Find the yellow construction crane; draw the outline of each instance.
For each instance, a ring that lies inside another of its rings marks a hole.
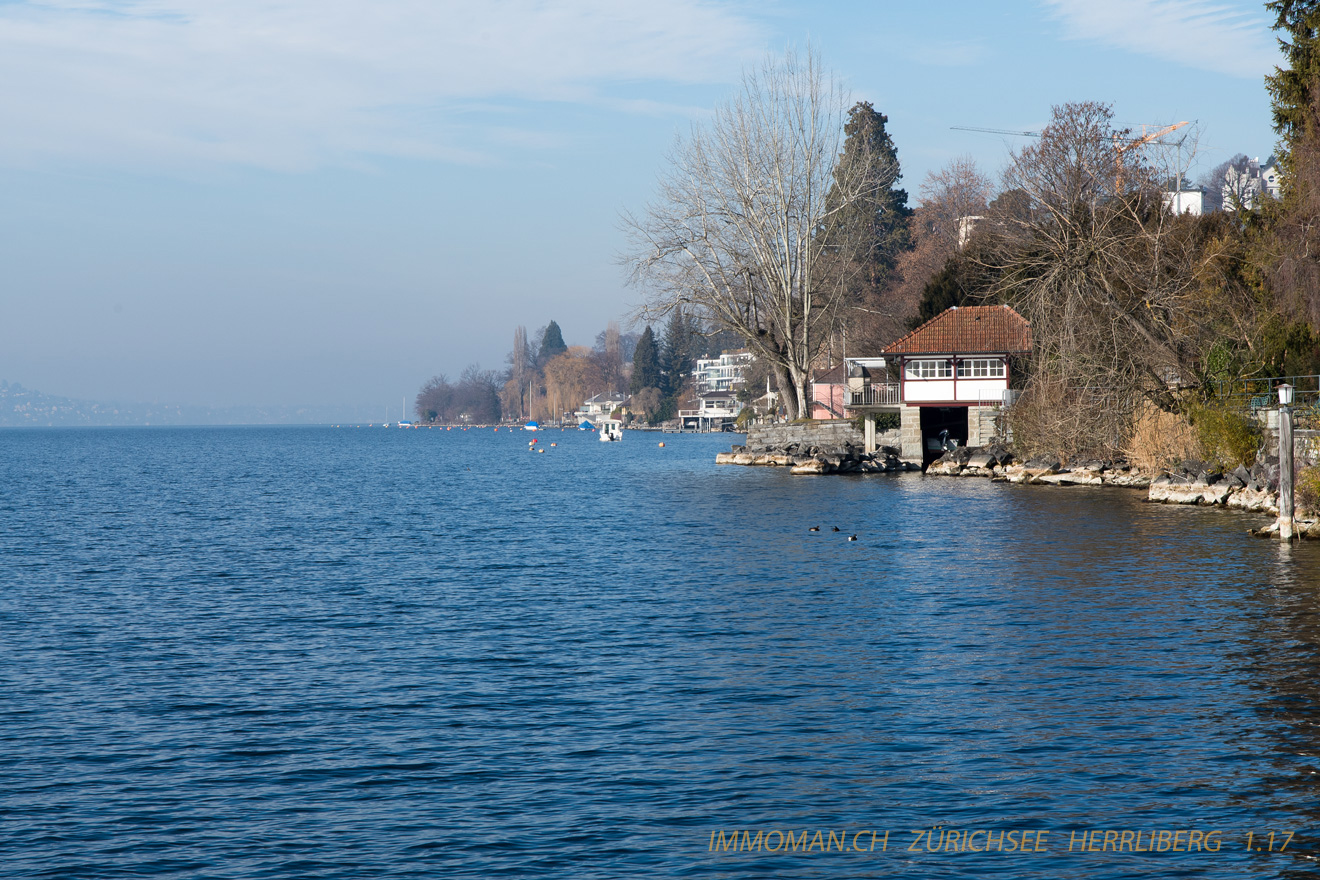
[[[1123,137],[1117,134],[1113,135],[1113,140],[1116,158],[1116,188],[1122,190],[1122,156],[1131,149],[1158,141],[1163,136],[1189,125],[1190,121],[1183,121],[1158,128],[1151,126],[1151,130],[1147,132],[1147,125],[1141,124],[1141,135],[1134,137]],[[951,126],[953,130],[971,131],[1013,136],[1040,137],[1042,132],[963,126]]]
[[[1142,124],[1142,133],[1139,137],[1131,138],[1121,138],[1117,135],[1113,136],[1116,156],[1116,174],[1115,187],[1120,193],[1123,189],[1123,175],[1122,158],[1124,154],[1133,148],[1154,142],[1158,142],[1158,138],[1190,124],[1189,121],[1182,121],[1147,133],[1146,126]],[[1178,185],[1181,189],[1181,171],[1180,169]]]

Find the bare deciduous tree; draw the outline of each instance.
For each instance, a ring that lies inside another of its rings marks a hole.
[[[739,332],[753,352],[773,366],[791,418],[808,411],[807,384],[813,359],[840,316],[847,280],[822,270],[825,260],[842,267],[854,264],[846,252],[864,245],[838,230],[831,217],[864,199],[874,199],[894,176],[893,164],[874,154],[848,163],[844,174],[834,175],[842,142],[847,96],[814,54],[789,53],[744,75],[741,91],[673,149],[655,201],[639,216],[624,214],[623,222],[634,248],[627,260],[636,283],[646,286],[650,297],[642,312],[651,320],[680,307],[709,324]]]
[[[1019,414],[1019,427],[1038,426],[1031,443],[1059,452],[1110,451],[1121,449],[1135,409],[1145,399],[1167,409],[1177,406],[1180,391],[1196,381],[1202,354],[1219,335],[1222,315],[1236,313],[1219,299],[1234,289],[1207,276],[1215,271],[1216,249],[1194,217],[1175,217],[1165,207],[1159,177],[1123,132],[1114,128],[1109,106],[1091,102],[1057,106],[1039,141],[1013,155],[1004,177],[1005,187],[1017,197],[997,201],[1006,206],[991,218],[990,240],[981,257],[999,278],[994,294],[1023,314],[1032,323],[1034,344],[1033,371]]]

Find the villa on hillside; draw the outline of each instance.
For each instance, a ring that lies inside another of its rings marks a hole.
[[[753,355],[745,350],[723,352],[715,358],[705,358],[697,360],[693,373],[695,390],[699,393],[713,392],[736,391],[744,384],[745,371],[754,359]]]
[[[983,445],[995,433],[995,416],[1016,397],[1010,386],[1014,361],[1029,354],[1032,347],[1031,325],[1009,306],[952,307],[884,348],[880,357],[847,359],[847,410],[866,416],[866,446],[874,448],[874,416],[881,412],[897,412],[901,417],[902,459],[926,464],[943,454],[942,439],[962,445]]]
[[[612,413],[626,404],[628,400],[628,396],[618,392],[608,392],[598,394],[584,401],[580,408],[573,415],[574,419],[580,422],[584,420],[590,421],[594,424],[598,424],[601,420],[610,418]]]

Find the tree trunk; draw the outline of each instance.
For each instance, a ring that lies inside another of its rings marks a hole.
[[[788,370],[780,364],[775,364],[774,369],[776,384],[779,394],[779,401],[784,406],[787,419],[791,421],[798,419],[800,413],[798,397],[791,377]]]

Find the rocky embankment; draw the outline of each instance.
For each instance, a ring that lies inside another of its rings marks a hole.
[[[1274,457],[1231,471],[1195,460],[1187,460],[1171,470],[1149,474],[1124,462],[1070,462],[1067,467],[1057,459],[1032,459],[1017,463],[1005,447],[968,448],[950,451],[926,469],[929,476],[981,476],[1009,483],[1030,483],[1045,486],[1106,486],[1146,489],[1148,500],[1163,504],[1203,504],[1278,516],[1279,461]],[[1320,538],[1320,525],[1298,519],[1298,532]]]
[[[1018,463],[1006,447],[969,448],[954,449],[928,467],[927,475],[978,476],[1007,482],[1065,486],[1106,486],[1147,489],[1149,501],[1162,503],[1214,505],[1256,512],[1277,514],[1278,459],[1260,461],[1249,470],[1243,466],[1231,471],[1189,459],[1170,471],[1150,474],[1124,462],[1100,461],[1077,461],[1065,466],[1057,459],[1033,459]]]
[[[1151,485],[1152,477],[1123,462],[1079,461],[1066,468],[1058,459],[1033,459],[1019,462],[1007,447],[992,446],[988,447],[963,447],[950,451],[928,467],[927,474],[932,475],[983,477],[1005,482],[1065,486],[1086,485],[1145,489]]]
[[[979,477],[1001,482],[1038,485],[1112,487],[1145,490],[1149,501],[1160,503],[1206,505],[1277,515],[1279,467],[1277,457],[1267,456],[1249,468],[1241,467],[1231,470],[1189,459],[1171,470],[1151,473],[1123,461],[1083,460],[1064,465],[1058,458],[1037,458],[1019,461],[1009,447],[993,445],[985,447],[962,447],[952,450],[931,464],[924,473],[931,476]],[[788,467],[793,474],[878,473],[922,470],[918,465],[900,459],[900,450],[889,445],[869,454],[852,442],[824,446],[795,442],[781,445],[734,446],[731,452],[717,454],[716,464]],[[1320,523],[1302,514],[1295,524],[1301,536],[1320,538]]]
[[[841,473],[880,473],[910,470],[921,470],[918,466],[901,461],[898,448],[886,446],[873,453],[867,453],[851,442],[830,446],[794,442],[778,446],[734,446],[731,452],[717,454],[715,463],[751,466],[789,467],[792,474],[813,475]]]

